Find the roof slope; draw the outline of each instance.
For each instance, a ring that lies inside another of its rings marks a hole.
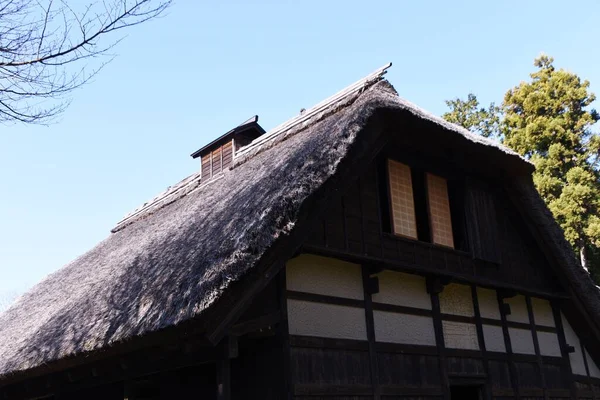
[[[233,169],[206,183],[198,182],[195,174],[178,185],[178,195],[168,202],[162,202],[111,235],[91,250],[48,277],[20,298],[16,304],[0,316],[0,376],[29,369],[66,357],[107,347],[118,342],[177,324],[200,315],[218,299],[231,283],[240,279],[280,237],[294,229],[299,209],[307,197],[328,180],[355,143],[368,119],[380,110],[402,113],[403,117],[430,121],[465,143],[489,151],[513,163],[526,164],[519,156],[507,149],[429,114],[400,98],[385,80],[329,106],[301,125],[296,125],[248,151],[236,160]]]

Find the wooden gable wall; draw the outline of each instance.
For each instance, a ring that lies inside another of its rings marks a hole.
[[[502,256],[501,264],[474,259],[471,253],[406,239],[385,231],[380,193],[385,193],[385,189],[380,187],[383,183],[375,162],[365,172],[329,209],[318,227],[308,239],[305,247],[312,252],[342,258],[362,257],[373,262],[379,262],[417,271],[442,273],[479,282],[491,283],[508,288],[517,288],[546,293],[554,293],[560,290],[556,280],[539,248],[523,226],[516,211],[502,191],[495,191],[499,241],[499,246]]]

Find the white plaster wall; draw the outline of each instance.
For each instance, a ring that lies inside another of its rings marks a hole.
[[[585,349],[586,359],[587,359],[590,376],[597,378],[600,378],[600,370],[597,365],[591,357],[587,349]]]
[[[471,290],[469,286],[454,283],[446,286],[439,296],[441,313],[468,316],[473,316],[474,313]]]
[[[553,327],[555,326],[554,316],[553,315],[551,306],[548,300],[532,297],[532,307],[535,321],[536,325],[546,326]]]
[[[502,327],[498,326],[490,325],[482,325],[486,350],[494,352],[506,352],[506,349],[504,341],[504,337]]]
[[[572,372],[579,375],[586,375],[585,364],[584,365],[583,355],[581,352],[581,347],[579,339],[575,332],[572,328],[563,314],[561,312],[561,317],[564,329],[565,337],[567,344],[574,347],[575,351],[569,354]]]
[[[346,339],[367,340],[365,314],[364,308],[359,308],[329,304],[317,303],[290,299],[288,302],[288,314],[289,332],[293,335],[299,335]]]
[[[286,271],[286,281],[288,290],[362,300],[364,297],[363,292],[361,267],[358,265],[331,258],[317,256],[315,255],[303,254],[287,262]]]
[[[443,329],[444,343],[446,348],[468,349],[473,350],[478,350],[479,348],[476,327],[474,324],[451,321],[442,321]]]
[[[375,339],[379,342],[397,343],[435,346],[436,343],[432,317],[402,314],[375,310],[374,315]]]
[[[372,298],[374,302],[419,308],[431,310],[431,301],[430,296],[426,290],[426,281],[424,277],[416,275],[385,270],[377,275],[379,279],[379,293],[373,295]]]
[[[553,356],[560,357],[561,353],[557,334],[550,332],[542,332],[538,331],[537,333],[540,350],[541,355],[548,356]]]
[[[500,320],[501,318],[497,297],[496,291],[492,289],[481,288],[477,288],[477,292],[480,311],[481,317]]]
[[[529,330],[514,328],[508,328],[508,329],[513,353],[522,354],[535,354],[535,350],[533,340],[532,332]]]
[[[507,316],[507,320],[513,322],[518,322],[530,324],[525,298],[523,295],[518,295],[511,298],[504,299],[505,304],[510,304],[511,310],[511,314]]]

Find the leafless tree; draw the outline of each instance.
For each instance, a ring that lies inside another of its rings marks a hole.
[[[0,122],[48,123],[68,106],[71,92],[86,83],[113,57],[111,50],[123,37],[116,32],[160,16],[170,4],[172,0],[103,0],[85,5],[77,4],[78,0],[70,4],[63,0],[0,0]]]

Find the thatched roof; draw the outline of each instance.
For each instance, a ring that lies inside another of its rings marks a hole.
[[[88,252],[49,276],[24,295],[0,317],[0,376],[27,370],[67,357],[91,352],[202,316],[232,285],[257,265],[263,254],[300,225],[297,214],[303,204],[314,192],[328,184],[338,169],[366,137],[363,129],[370,119],[381,113],[394,114],[399,118],[427,123],[453,138],[465,151],[479,151],[494,162],[494,167],[531,172],[531,165],[510,150],[431,115],[397,96],[391,85],[377,77],[297,124],[293,124],[251,148],[235,160],[233,167],[210,181],[203,183],[195,173],[147,204],[120,224],[113,233]],[[591,288],[591,280],[583,275],[551,217],[545,209],[532,215],[542,225],[548,225],[548,235],[559,253],[564,252],[565,267],[582,287]],[[589,289],[586,301],[595,303],[591,309],[600,321],[597,293]],[[530,181],[525,182],[524,197],[535,198]],[[536,208],[544,208],[536,200],[532,200]]]

